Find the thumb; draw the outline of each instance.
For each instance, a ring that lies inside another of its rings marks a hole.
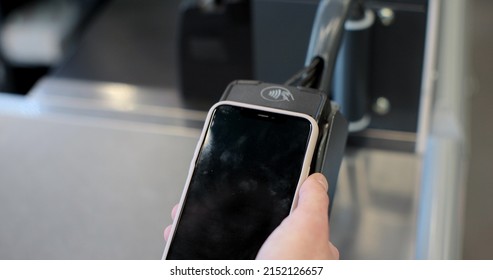
[[[307,215],[314,216],[327,217],[328,213],[329,202],[329,198],[327,194],[328,188],[328,183],[324,175],[319,173],[315,173],[308,177],[304,182],[300,188],[297,208],[293,212],[303,212]]]

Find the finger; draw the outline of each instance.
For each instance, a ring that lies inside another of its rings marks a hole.
[[[173,225],[170,225],[166,227],[164,231],[164,237],[165,241],[168,241],[169,236],[171,232],[172,226]]]
[[[173,208],[171,214],[172,219],[174,220],[176,217],[176,216],[178,209],[179,204],[176,204]]]
[[[299,194],[297,209],[298,211],[309,212],[305,214],[323,217],[327,217],[328,214],[329,200],[327,192],[328,188],[328,183],[326,179],[323,175],[319,173],[315,173],[310,176],[305,180],[300,189]]]
[[[339,260],[340,258],[340,254],[338,248],[334,246],[332,242],[329,241],[330,258],[332,259]]]

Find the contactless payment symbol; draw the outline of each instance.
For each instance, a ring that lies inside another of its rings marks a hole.
[[[288,101],[286,102],[294,101],[294,98],[292,94],[288,89],[281,87],[275,86],[271,86],[273,87],[268,87],[263,89],[260,94],[263,99],[270,101],[276,101],[274,102],[283,101]]]

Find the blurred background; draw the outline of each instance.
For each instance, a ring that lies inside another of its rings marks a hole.
[[[15,0],[0,0],[0,259],[160,259],[164,247],[163,228],[171,222],[170,210],[180,197],[190,163],[208,108],[219,99],[226,85],[234,79],[258,79],[266,82],[283,83],[303,67],[318,0]],[[493,130],[490,125],[493,85],[493,37],[489,36],[493,25],[493,2],[488,0],[364,0],[363,5],[374,14],[374,22],[367,30],[365,40],[350,44],[351,31],[346,32],[340,51],[352,58],[354,49],[365,52],[366,61],[356,60],[355,67],[363,69],[365,80],[351,76],[336,66],[336,75],[364,86],[364,98],[350,101],[361,104],[362,112],[369,121],[366,128],[350,134],[340,174],[331,219],[331,236],[343,259],[493,259],[493,204],[489,202],[493,197]]]

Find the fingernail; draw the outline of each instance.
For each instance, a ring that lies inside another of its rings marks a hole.
[[[325,189],[327,192],[328,190],[328,183],[326,179],[322,174],[319,173],[314,175],[315,177],[314,179],[320,183]]]

